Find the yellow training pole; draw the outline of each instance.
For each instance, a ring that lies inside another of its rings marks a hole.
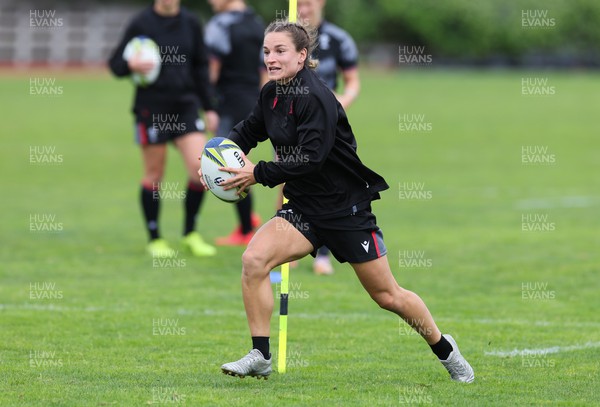
[[[289,0],[289,11],[288,20],[295,23],[297,20],[297,0]]]
[[[278,363],[278,373],[286,373],[286,363],[287,341],[287,328],[288,306],[288,293],[289,271],[289,263],[284,263],[281,267],[281,274],[280,305],[279,328],[279,340]]]
[[[278,373],[286,373],[287,337],[288,298],[289,288],[289,263],[284,263],[281,267],[280,298],[279,333],[278,368]],[[283,201],[284,205],[288,200],[284,197]]]
[[[279,337],[278,360],[278,373],[286,373],[287,340],[287,328],[288,306],[289,280],[289,263],[284,263],[281,267],[280,309],[279,324]],[[297,0],[289,0],[289,7],[288,18],[290,22],[296,22],[297,12]],[[283,196],[283,204],[287,203],[289,201]]]

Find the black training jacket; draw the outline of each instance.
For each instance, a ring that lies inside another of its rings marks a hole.
[[[160,49],[162,61],[160,74],[154,83],[146,87],[137,86],[134,107],[153,105],[169,105],[201,100],[203,110],[214,110],[214,93],[208,80],[208,58],[204,42],[202,26],[196,17],[183,6],[177,16],[169,17],[160,16],[150,6],[134,17],[128,26],[121,41],[114,51],[109,61],[110,70],[117,76],[126,76],[132,74],[122,55],[126,44],[133,38],[137,36],[147,36],[156,42]]]
[[[371,200],[379,199],[379,192],[389,188],[384,179],[363,164],[356,153],[357,143],[345,112],[332,93],[313,71],[304,68],[286,86],[272,81],[263,86],[258,102],[247,119],[236,125],[229,135],[230,139],[237,143],[246,154],[260,142],[269,139],[274,147],[277,158],[271,162],[259,161],[254,170],[254,176],[258,183],[271,187],[285,182],[284,193],[291,203],[308,216],[317,219],[327,219],[350,215],[361,209],[369,208]]]

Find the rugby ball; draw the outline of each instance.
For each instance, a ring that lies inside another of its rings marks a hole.
[[[125,47],[123,54],[123,58],[128,61],[135,56],[144,61],[149,61],[154,63],[154,67],[145,75],[138,73],[132,73],[131,77],[134,83],[140,86],[147,86],[155,82],[160,73],[161,67],[161,58],[160,49],[156,43],[150,38],[143,36],[137,36],[130,40]]]
[[[236,175],[229,172],[220,171],[219,168],[226,167],[237,168],[241,168],[245,166],[245,162],[243,158],[243,152],[236,143],[226,138],[220,137],[215,137],[208,141],[201,157],[201,168],[204,181],[210,191],[218,198],[224,201],[232,203],[240,201],[246,197],[247,193],[243,191],[240,195],[236,194],[239,188],[227,190],[223,189],[220,184]]]

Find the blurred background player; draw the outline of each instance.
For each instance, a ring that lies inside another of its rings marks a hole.
[[[317,45],[312,56],[320,62],[315,70],[317,74],[334,93],[343,108],[347,110],[358,95],[360,90],[360,82],[358,70],[358,51],[354,40],[347,32],[324,19],[323,12],[327,0],[297,0],[299,22],[312,28],[317,31]],[[313,269],[316,274],[332,274],[334,270],[330,258],[330,251],[325,245],[318,249],[317,255],[313,263]],[[342,93],[337,92],[338,88],[338,76],[341,72],[343,83]]]
[[[323,12],[327,0],[297,0],[299,17],[302,24],[306,24],[317,31],[317,45],[312,56],[320,62],[315,70],[317,74],[334,93],[342,106],[346,111],[360,93],[360,82],[358,70],[358,49],[353,39],[346,31],[324,19]],[[338,93],[338,73],[341,73],[343,84],[343,93]]]
[[[197,179],[196,173],[199,167],[198,157],[205,144],[205,125],[198,115],[200,105],[204,110],[209,131],[215,131],[218,125],[218,115],[214,110],[208,74],[208,60],[204,46],[202,26],[196,17],[186,9],[180,6],[180,0],[155,0],[153,5],[148,7],[132,19],[109,61],[110,68],[116,76],[123,77],[135,72],[144,74],[152,70],[152,63],[141,60],[135,56],[127,61],[122,56],[126,44],[134,37],[143,35],[152,39],[160,47],[162,62],[160,74],[154,83],[146,87],[136,87],[134,107],[136,138],[141,147],[144,171],[141,190],[141,202],[150,240],[146,250],[154,256],[163,257],[174,257],[176,253],[165,240],[160,237],[158,223],[160,200],[160,188],[165,166],[167,151],[166,143],[172,141],[180,152],[189,178],[184,203],[185,212],[183,245],[198,257],[216,255],[216,248],[205,243],[199,233],[195,231],[196,218],[202,203],[204,191]]]
[[[251,111],[259,94],[261,86],[267,81],[266,71],[262,59],[262,47],[265,24],[243,0],[207,0],[216,14],[207,24],[205,41],[209,54],[209,69],[211,83],[216,86],[218,101],[217,111],[221,120],[216,135],[222,137],[227,137],[232,128],[239,122],[244,120]],[[260,223],[259,217],[252,213],[252,194],[248,193],[247,197],[236,204],[240,225],[229,236],[217,238],[216,245],[247,245]]]

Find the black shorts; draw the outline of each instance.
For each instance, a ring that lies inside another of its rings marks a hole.
[[[136,109],[135,114],[135,134],[136,142],[141,145],[156,144],[163,144],[189,133],[194,132],[205,132],[205,126],[204,121],[198,116],[198,105],[195,103],[177,103],[169,106],[152,106]]]
[[[370,212],[370,208],[360,211],[353,215],[334,219],[328,219],[310,220],[291,204],[287,203],[274,216],[284,218],[289,222],[309,240],[314,249],[311,255],[315,258],[317,249],[324,245],[328,247],[336,259],[341,263],[347,262],[352,263],[362,263],[379,258],[387,254],[382,232],[376,223],[376,216]]]

